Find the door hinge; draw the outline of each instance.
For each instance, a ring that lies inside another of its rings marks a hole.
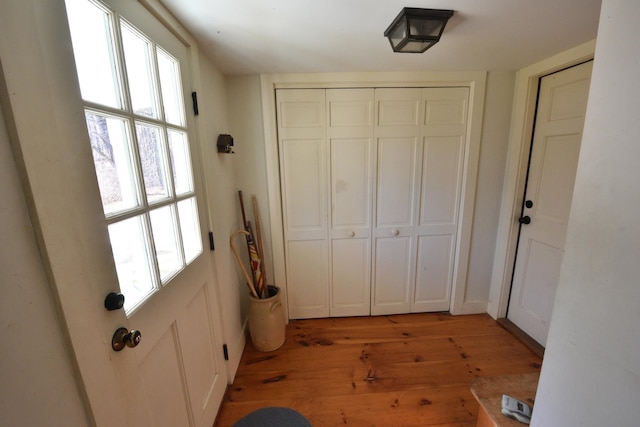
[[[199,115],[198,103],[197,96],[197,92],[193,91],[191,95],[192,96],[192,100],[194,113],[196,116]]]
[[[215,250],[214,239],[213,232],[209,232],[208,234],[209,236],[209,240],[210,250],[213,251]]]
[[[226,344],[223,344],[223,350],[224,358],[227,362],[229,360],[228,349]]]

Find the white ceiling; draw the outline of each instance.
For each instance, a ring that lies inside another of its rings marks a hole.
[[[163,0],[163,2],[190,31],[224,74],[311,72],[508,70],[516,70],[596,37],[601,0],[414,0],[410,2],[403,0]],[[394,54],[383,32],[404,6],[454,10],[455,14],[449,21],[440,42],[422,54]]]

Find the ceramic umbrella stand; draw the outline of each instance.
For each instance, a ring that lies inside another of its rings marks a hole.
[[[281,299],[280,289],[275,286],[268,286],[268,297],[259,299],[249,294],[250,302],[248,320],[251,340],[255,349],[262,352],[267,352],[275,350],[281,347],[285,341],[285,320],[284,311]]]
[[[242,193],[238,191],[244,229],[235,231],[230,238],[230,247],[243,274],[250,293],[249,300],[248,326],[252,342],[255,349],[262,352],[268,352],[278,349],[284,344],[286,319],[280,293],[280,289],[276,286],[267,285],[266,276],[263,260],[263,248],[261,240],[260,223],[256,196],[252,196],[256,225],[257,239],[254,238],[252,225],[246,218]],[[253,276],[246,270],[235,246],[234,239],[238,234],[244,234],[246,238],[249,262]]]

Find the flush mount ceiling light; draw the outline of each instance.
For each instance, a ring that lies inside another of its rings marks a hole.
[[[389,40],[394,52],[413,53],[422,53],[438,42],[448,20],[453,14],[454,10],[426,9],[405,7],[386,30],[384,34]]]

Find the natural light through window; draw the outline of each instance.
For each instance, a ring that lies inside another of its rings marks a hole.
[[[129,314],[174,277],[203,251],[194,188],[179,61],[133,26],[99,2],[92,0],[66,0],[67,10],[81,92],[85,105],[85,115],[98,183],[109,234],[121,292],[125,295],[125,311]]]

